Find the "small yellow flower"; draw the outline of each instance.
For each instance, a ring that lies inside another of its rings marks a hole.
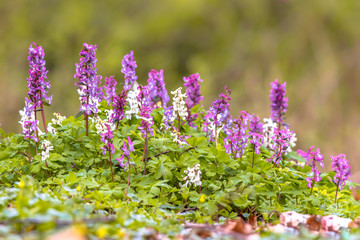
[[[81,190],[81,186],[79,184],[76,189],[79,193]]]
[[[204,194],[202,195],[201,196],[199,201],[201,202],[199,203],[204,203],[205,201],[206,196]]]
[[[125,235],[126,234],[124,230],[120,229],[118,229],[117,234],[117,235],[119,238],[123,238]]]
[[[79,223],[81,224],[75,224],[72,228],[77,235],[81,236],[85,236],[87,232],[87,229],[85,224],[83,224]]]
[[[96,236],[101,239],[105,237],[107,235],[107,231],[108,231],[106,227],[102,226],[100,227],[96,230]]]
[[[19,183],[19,188],[24,188],[25,187],[25,183],[22,179]]]

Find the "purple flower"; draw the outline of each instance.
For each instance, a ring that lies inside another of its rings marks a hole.
[[[122,156],[118,159],[116,159],[119,163],[119,165],[123,168],[125,172],[130,163],[129,164],[130,153],[134,151],[134,145],[131,140],[129,136],[127,136],[127,145],[124,139],[122,148],[123,152]],[[126,161],[124,164],[124,159],[126,156]]]
[[[122,67],[121,72],[125,75],[124,77],[125,79],[124,90],[130,90],[133,84],[137,79],[136,73],[135,70],[137,67],[136,61],[134,59],[134,52],[132,51],[131,50],[130,54],[125,55],[122,61]]]
[[[102,143],[103,142],[104,144],[105,142],[105,146],[101,148],[103,151],[103,155],[105,155],[107,150],[110,154],[114,154],[115,152],[115,148],[112,143],[113,134],[109,125],[110,124],[105,124],[106,128],[106,132],[102,134],[100,134]]]
[[[314,147],[315,146],[311,146],[309,150],[307,152],[301,151],[303,150],[298,150],[298,154],[304,158],[306,159],[306,164],[310,166],[314,175],[315,176],[306,178],[307,182],[308,182],[307,186],[310,188],[312,188],[312,187],[316,180],[317,183],[318,182],[321,180],[320,174],[317,168],[316,163],[318,162],[322,168],[323,167],[324,167],[323,159],[323,155],[320,153],[320,149],[319,148],[315,151],[311,151]]]
[[[263,135],[256,133],[250,133],[250,142],[253,146],[254,147],[254,151],[256,154],[260,154],[261,152],[261,147],[263,143]]]
[[[97,62],[96,55],[96,45],[91,45],[84,43],[83,45],[84,47],[79,54],[81,56],[79,65],[78,63],[75,64],[76,68],[76,72],[73,78],[77,78],[80,80],[74,84],[77,87],[80,98],[79,97],[81,104],[80,111],[84,111],[88,116],[92,113],[98,113],[98,104],[103,100],[103,95],[102,88],[98,86],[101,84],[101,76],[97,75],[96,62]]]
[[[247,132],[248,119],[249,117],[248,113],[244,111],[242,111],[238,117],[238,118],[233,120],[233,127],[229,128],[225,131],[226,135],[224,139],[224,146],[226,150],[226,153],[230,154],[230,153],[236,158],[241,158],[241,157],[245,152],[249,138]]]
[[[187,112],[188,110],[187,120],[188,124],[193,127],[197,126],[193,123],[196,118],[197,118],[198,114],[197,113],[193,114],[191,114],[191,108],[200,103],[200,101],[204,98],[201,94],[200,89],[200,82],[203,82],[198,73],[188,76],[190,77],[185,77],[183,78],[184,82],[184,86],[186,87],[186,93],[187,97],[186,100]]]
[[[23,130],[24,138],[25,139],[32,139],[36,142],[40,141],[39,140],[36,135],[36,132],[38,128],[38,122],[39,121],[35,120],[35,113],[32,109],[31,104],[29,107],[29,103],[25,101],[25,105],[24,109],[19,111],[20,117],[21,115],[21,119],[19,122],[21,125]]]
[[[201,100],[203,100],[204,97],[201,95],[200,88],[200,82],[203,82],[198,73],[194,74],[193,74],[188,77],[185,77],[183,78],[184,82],[184,86],[186,87],[186,96],[187,94],[186,104],[189,109],[193,108],[195,105],[199,104]]]
[[[262,134],[263,132],[263,125],[260,121],[259,117],[254,115],[254,114],[249,117],[250,121],[250,125],[249,128],[250,133],[255,133]]]
[[[216,139],[219,134],[221,129],[223,128],[227,128],[230,124],[231,123],[230,119],[231,119],[229,112],[229,105],[230,107],[229,101],[231,100],[230,96],[231,92],[227,88],[227,86],[225,86],[226,94],[220,93],[219,98],[214,100],[212,105],[207,112],[205,116],[205,120],[203,130],[208,133],[209,137],[210,135],[210,140],[214,141],[214,139]]]
[[[170,128],[171,127],[173,127],[173,106],[168,106],[170,107],[164,107],[164,113],[163,118],[165,129],[166,130]]]
[[[166,89],[164,79],[163,72],[162,68],[159,72],[153,69],[149,72],[148,77],[149,75],[148,82],[148,89],[150,96],[150,106],[153,108],[157,108],[160,101],[161,106],[165,107],[169,101],[170,100]]]
[[[332,164],[332,170],[336,172],[336,176],[335,174],[334,179],[335,184],[339,186],[339,187],[341,191],[344,185],[345,187],[346,181],[351,175],[351,167],[349,164],[349,163],[344,154],[341,154],[336,156],[335,157],[331,156]]]
[[[105,86],[104,86],[106,94],[104,98],[107,102],[110,107],[112,103],[114,98],[117,96],[116,92],[116,88],[117,82],[114,78],[114,76],[110,76],[109,78],[107,77],[105,77]]]
[[[28,94],[29,98],[24,98],[30,108],[29,111],[34,111],[42,105],[44,98],[50,105],[52,101],[52,96],[48,97],[47,95],[50,88],[51,87],[50,82],[46,82],[47,76],[48,71],[47,71],[45,66],[46,62],[44,59],[45,54],[43,48],[34,43],[29,46],[29,54],[28,58],[29,64],[29,78],[27,78],[27,85],[29,89]]]
[[[144,106],[150,106],[150,100],[148,86],[145,86],[139,85],[138,88],[140,91],[138,96],[137,99],[138,102],[142,104],[139,105]]]
[[[271,119],[278,124],[279,127],[284,124],[284,114],[286,113],[288,106],[288,99],[289,98],[285,97],[286,91],[286,82],[282,84],[279,83],[277,78],[275,81],[270,84],[271,88],[269,98],[270,96],[271,106]]]
[[[293,132],[287,129],[280,130],[275,129],[275,131],[272,137],[273,144],[272,145],[272,150],[274,151],[273,155],[267,160],[275,164],[279,164],[282,159],[284,154],[288,152],[288,148],[290,147],[290,143],[293,135]]]
[[[140,108],[140,112],[141,124],[138,128],[142,131],[140,132],[145,135],[145,138],[147,138],[149,133],[152,137],[154,133],[152,127],[154,124],[154,122],[152,116],[149,114],[152,112],[152,108],[150,107],[144,106]]]
[[[127,91],[125,90],[123,90],[118,96],[114,97],[113,102],[111,106],[113,109],[113,111],[110,118],[111,123],[119,122],[120,121],[124,118],[125,114],[124,110],[126,103]]]

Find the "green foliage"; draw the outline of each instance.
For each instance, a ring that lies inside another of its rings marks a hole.
[[[112,158],[114,166],[114,182],[112,181],[108,155],[102,155],[102,143],[94,125],[90,123],[89,136],[85,135],[85,126],[83,117],[66,119],[61,126],[56,127],[57,134],[42,135],[40,139],[48,139],[54,147],[46,163],[41,159],[39,146],[18,134],[2,134],[0,145],[0,224],[4,224],[4,229],[0,233],[1,237],[13,234],[33,234],[48,235],[65,226],[82,226],[88,236],[98,236],[104,234],[115,237],[119,233],[112,229],[123,229],[126,234],[133,236],[144,227],[149,227],[161,233],[174,237],[181,229],[180,223],[184,221],[194,221],[200,223],[211,223],[255,214],[266,222],[273,221],[274,213],[292,210],[309,214],[336,214],[340,216],[354,218],[360,215],[360,205],[351,195],[348,184],[338,195],[337,205],[333,204],[336,188],[332,180],[334,172],[323,173],[321,182],[316,183],[311,196],[307,187],[306,177],[311,173],[311,168],[298,165],[304,160],[294,152],[288,154],[278,167],[266,160],[270,155],[269,149],[262,147],[260,155],[255,155],[255,168],[251,167],[253,155],[250,148],[241,159],[235,159],[226,153],[221,140],[217,146],[208,140],[205,133],[201,131],[201,119],[197,120],[197,129],[191,128],[186,124],[182,126],[181,133],[188,136],[188,146],[179,147],[172,139],[171,131],[162,129],[162,109],[153,111],[155,126],[155,134],[148,140],[148,153],[147,174],[143,174],[144,163],[142,159],[144,139],[137,129],[140,120],[122,120],[114,133],[113,143],[117,150]],[[128,201],[124,201],[127,184],[128,172],[120,167],[115,159],[120,157],[123,139],[128,136],[134,141],[135,150],[130,156],[131,167],[130,174],[131,179],[128,191]],[[184,186],[185,169],[200,163],[202,188],[191,185]],[[103,105],[100,117],[105,118]]]

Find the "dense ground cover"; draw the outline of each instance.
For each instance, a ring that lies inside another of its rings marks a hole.
[[[229,113],[231,91],[226,88],[206,111],[201,105],[200,76],[196,74],[184,78],[184,91],[181,87],[172,92],[172,104],[165,86],[163,71],[150,70],[147,87],[136,84],[136,63],[133,52],[124,57],[122,64],[125,80],[124,84],[118,84],[114,77],[105,78],[103,87],[96,69],[95,46],[86,44],[80,53],[80,62],[76,65],[75,84],[79,94],[80,111],[77,116],[64,117],[55,112],[53,119],[47,123],[44,118],[45,105],[51,105],[50,82],[46,81],[46,71],[43,48],[33,43],[29,49],[29,91],[24,110],[20,111],[23,134],[7,133],[1,130],[0,161],[1,182],[0,191],[0,236],[15,239],[21,237],[33,238],[46,237],[66,229],[80,238],[163,237],[175,237],[188,234],[201,235],[184,231],[186,226],[196,229],[204,227],[203,223],[214,224],[223,224],[223,231],[209,228],[211,233],[218,231],[229,234],[232,223],[243,225],[248,221],[256,232],[266,232],[266,224],[276,224],[282,212],[293,211],[304,214],[325,216],[332,214],[345,218],[356,219],[360,213],[360,205],[351,194],[349,187],[356,185],[346,181],[351,172],[345,155],[331,156],[333,171],[319,174],[318,165],[323,166],[323,155],[312,147],[305,151],[295,151],[296,135],[285,122],[285,114],[287,109],[286,84],[281,84],[276,80],[270,84],[271,117],[262,121],[254,114],[240,112],[238,117],[232,117]],[[295,227],[287,220],[281,220],[288,227]],[[38,126],[41,120],[44,124],[42,132]],[[252,231],[237,231],[249,235]],[[219,233],[211,237],[224,237]]]

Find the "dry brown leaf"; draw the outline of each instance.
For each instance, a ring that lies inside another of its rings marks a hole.
[[[48,239],[49,240],[86,240],[85,234],[74,227],[72,227],[60,231],[50,236]]]
[[[306,224],[307,222],[308,229],[312,231],[319,231],[321,228],[322,227],[321,222],[322,217],[318,215],[313,215],[308,218]]]
[[[237,219],[235,220],[231,220],[226,223],[224,227],[224,231],[225,233],[229,233],[232,231],[236,232],[237,233],[246,234],[246,235],[251,233],[252,231],[252,226],[244,221],[243,219]]]
[[[253,215],[249,217],[249,224],[253,227],[251,228],[256,229],[258,225],[257,224],[257,219],[256,215]]]

